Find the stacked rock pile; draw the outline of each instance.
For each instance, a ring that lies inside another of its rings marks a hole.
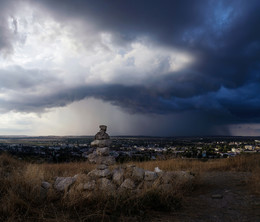
[[[190,172],[182,171],[170,171],[166,172],[162,171],[158,172],[145,170],[134,165],[120,166],[111,171],[107,165],[101,164],[103,165],[98,165],[95,169],[86,174],[80,174],[73,177],[57,177],[53,185],[49,184],[47,189],[53,186],[57,191],[68,191],[71,189],[75,189],[79,191],[86,192],[90,192],[103,191],[109,195],[118,194],[126,192],[138,193],[148,189],[152,189],[152,188],[168,192],[173,191],[176,186],[176,184],[181,185],[192,182],[194,176]],[[47,184],[44,181],[43,184]]]
[[[93,147],[97,149],[87,156],[89,162],[95,164],[100,164],[111,165],[115,164],[115,157],[109,155],[110,151],[109,146],[111,145],[111,141],[109,136],[106,132],[107,126],[103,125],[100,125],[100,131],[95,135],[95,139],[91,144],[92,148]]]
[[[115,164],[115,158],[109,155],[110,151],[108,146],[111,144],[110,138],[106,132],[107,127],[101,124],[100,131],[95,135],[95,140],[91,143],[92,147],[96,148],[92,153],[87,156],[90,163],[97,164],[96,168],[86,174],[80,174],[73,177],[57,177],[52,185],[44,180],[41,187],[44,194],[52,187],[56,190],[61,192],[75,190],[82,192],[87,192],[90,194],[97,192],[104,191],[106,194],[111,195],[129,192],[134,193],[138,193],[148,189],[156,189],[168,192],[172,191],[178,186],[191,182],[194,177],[190,172],[182,171],[171,171],[165,172],[156,167],[154,171],[145,170],[134,165],[119,166],[113,170],[109,169],[109,166]]]

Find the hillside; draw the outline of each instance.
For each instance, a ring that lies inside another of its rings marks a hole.
[[[260,165],[260,155],[243,155],[227,159],[212,160],[203,162],[198,160],[174,159],[159,161],[155,161],[128,163],[149,170],[153,170],[157,167],[164,171],[180,171],[178,170],[190,171],[196,176],[192,183],[182,184],[175,183],[173,191],[163,192],[151,188],[137,195],[133,195],[128,193],[124,195],[111,197],[101,192],[91,196],[80,195],[80,193],[66,192],[58,192],[51,188],[45,196],[41,188],[42,181],[47,181],[53,183],[57,176],[61,177],[72,176],[76,174],[84,175],[96,167],[86,162],[81,162],[58,164],[32,164],[24,162],[3,154],[0,157],[0,221],[142,221],[144,220],[161,221],[229,221],[231,217],[237,221],[257,221],[259,218],[259,211],[260,177],[259,173]],[[111,170],[117,166],[111,166]]]

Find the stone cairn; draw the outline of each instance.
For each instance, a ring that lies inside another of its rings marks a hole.
[[[54,182],[54,184],[51,184],[46,181],[42,182],[41,187],[43,191],[42,193],[47,193],[47,191],[53,187],[56,190],[61,192],[68,191],[87,192],[87,194],[93,194],[97,192],[103,191],[108,195],[116,195],[127,192],[138,193],[148,189],[156,189],[168,192],[172,192],[176,186],[176,184],[183,185],[192,181],[194,177],[190,172],[182,171],[163,171],[156,167],[155,167],[154,171],[145,170],[134,165],[122,165],[118,166],[112,170],[108,166],[115,164],[115,158],[109,155],[109,146],[112,144],[109,136],[106,132],[107,127],[104,125],[100,125],[100,131],[96,134],[95,139],[91,144],[91,146],[97,149],[87,156],[89,163],[97,164],[97,168],[87,173],[78,174],[72,177],[57,177]]]
[[[104,125],[100,125],[100,131],[95,135],[95,139],[92,143],[91,141],[91,146],[95,148],[96,146],[96,150],[92,153],[87,156],[89,162],[95,164],[100,164],[111,165],[115,164],[115,157],[109,155],[110,151],[109,146],[111,145],[111,141],[109,136],[106,132],[107,128],[108,127]]]

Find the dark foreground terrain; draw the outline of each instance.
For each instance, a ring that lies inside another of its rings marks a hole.
[[[164,221],[197,222],[207,221],[218,222],[226,221],[247,222],[260,222],[260,196],[252,193],[248,187],[248,180],[252,174],[248,172],[206,172],[201,175],[201,186],[196,189],[190,196],[187,196],[183,202],[183,208],[177,212],[161,214],[155,213],[151,216],[152,221]]]

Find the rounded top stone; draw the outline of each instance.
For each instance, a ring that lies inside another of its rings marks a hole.
[[[101,131],[105,131],[106,133],[107,127],[106,125],[100,125],[99,127]]]

